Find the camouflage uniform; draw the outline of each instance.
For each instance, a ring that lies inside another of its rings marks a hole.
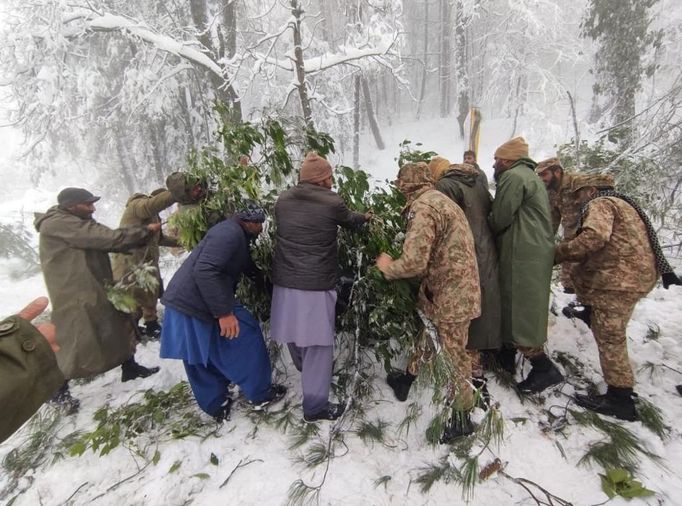
[[[571,261],[577,263],[572,275],[578,297],[583,303],[592,306],[591,328],[599,349],[601,365],[605,380],[609,386],[631,388],[634,384],[634,377],[628,360],[626,336],[626,328],[637,301],[648,293],[654,286],[658,276],[654,254],[649,241],[645,225],[635,209],[622,199],[611,197],[597,197],[588,204],[583,220],[582,229],[574,239],[560,242],[556,250],[556,260],[560,262]],[[575,191],[585,186],[597,186],[595,176],[577,176],[570,187]]]
[[[442,344],[458,371],[457,377],[453,379],[453,388],[459,395],[458,402],[464,410],[473,405],[472,388],[467,382],[471,375],[470,358],[466,351],[470,321],[480,315],[480,289],[473,237],[463,211],[447,197],[433,188],[427,165],[420,163],[403,166],[399,176],[399,185],[408,198],[407,211],[408,224],[401,257],[395,260],[384,272],[386,279],[394,279],[418,277],[422,280],[416,305],[435,326]],[[423,335],[408,369],[413,375],[417,372],[419,362],[428,358],[428,346]]]

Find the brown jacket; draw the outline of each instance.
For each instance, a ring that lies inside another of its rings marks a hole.
[[[320,291],[329,290],[335,287],[338,275],[338,251],[337,239],[338,227],[357,228],[366,222],[365,215],[350,211],[339,195],[328,189],[311,183],[303,182],[281,193],[275,205],[276,241],[272,269],[272,281],[275,285],[302,290]]]
[[[434,324],[470,321],[480,315],[480,292],[478,270],[473,236],[463,211],[440,191],[429,187],[417,191],[407,213],[408,222],[406,235],[401,256],[390,265],[384,274],[387,279],[411,278],[417,277],[422,279],[417,305]]]
[[[658,277],[653,250],[650,245],[645,226],[635,209],[623,200],[615,197],[598,197],[589,203],[584,217],[581,231],[574,239],[560,242],[556,250],[556,262],[578,262],[573,271],[573,277],[578,295],[582,298],[595,290],[605,290],[625,292],[644,295],[652,289]]]

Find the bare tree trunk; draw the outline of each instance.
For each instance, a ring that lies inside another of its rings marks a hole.
[[[440,0],[441,21],[440,26],[440,66],[439,70],[440,76],[439,82],[440,88],[440,111],[441,117],[447,117],[450,112],[450,18],[451,8],[449,0]]]
[[[580,136],[577,119],[575,107],[574,100],[570,92],[567,89],[567,93],[571,109],[574,129],[575,168],[579,170],[580,164]]]
[[[353,125],[353,169],[359,169],[359,147],[361,115],[361,105],[360,90],[361,86],[359,73],[354,76],[354,102]]]
[[[460,130],[460,137],[463,139],[465,135],[464,125],[470,106],[470,85],[467,64],[467,47],[465,26],[467,21],[463,11],[464,8],[462,0],[457,0],[456,5],[455,51],[456,57],[455,68],[457,87],[458,116],[457,117]]]
[[[361,79],[363,93],[365,101],[365,107],[369,123],[378,149],[382,151],[385,147],[377,121],[375,116],[372,102],[368,83],[364,75]]]
[[[116,150],[122,170],[120,172],[121,178],[128,195],[132,195],[135,191],[137,186],[135,180],[134,173],[128,158],[126,148],[122,138],[118,133],[114,133]]]
[[[423,70],[421,78],[420,93],[417,106],[416,118],[419,119],[425,95],[428,67],[429,34],[429,0],[424,1],[424,22],[422,30],[423,34]]]
[[[294,17],[293,30],[294,47],[295,69],[297,81],[297,87],[302,110],[304,119],[307,126],[313,127],[312,116],[312,110],[307,90],[307,85],[305,75],[305,68],[303,56],[301,33],[301,18],[304,12],[298,0],[291,0],[291,12]]]
[[[164,121],[159,122],[152,122],[150,126],[153,140],[152,145],[152,150],[154,162],[154,167],[156,179],[159,184],[163,184],[165,178],[164,173],[165,163],[163,154],[165,153],[165,140],[164,136],[165,126]]]
[[[238,123],[242,121],[242,114],[240,98],[232,85],[227,83],[225,79],[218,76],[211,72],[206,72],[218,100],[230,105],[231,111],[230,117],[225,119]],[[216,55],[221,56],[225,49],[223,47],[215,48],[209,33],[209,27],[207,23],[207,12],[205,0],[190,0],[190,11],[193,22],[198,32],[198,39],[206,49]],[[236,9],[233,2],[225,5],[224,20],[228,15],[229,10],[230,20],[227,21],[232,26],[236,28]],[[236,31],[232,29],[232,35],[228,29],[228,39],[225,44],[229,49],[230,43],[230,37],[234,37],[233,50],[236,50]]]

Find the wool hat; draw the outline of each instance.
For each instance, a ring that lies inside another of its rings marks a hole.
[[[535,169],[535,173],[539,174],[549,169],[559,169],[563,170],[563,167],[560,162],[558,158],[554,157],[539,162]]]
[[[332,175],[332,168],[327,160],[319,155],[314,151],[308,153],[302,163],[299,175],[299,181],[302,182],[318,183],[323,181]]]
[[[612,176],[608,174],[580,174],[573,177],[570,187],[570,192],[575,192],[585,187],[593,186],[599,189],[614,188],[614,180]]]
[[[436,157],[432,158],[428,165],[429,170],[430,169],[433,180],[435,181],[439,180],[442,176],[448,169],[451,165],[450,161],[442,157]]]
[[[97,202],[101,197],[94,195],[86,189],[70,187],[62,190],[57,196],[57,200],[59,207],[68,208],[78,204],[91,203]]]
[[[236,217],[245,222],[259,223],[263,223],[265,220],[265,212],[261,206],[254,200],[246,199],[240,208],[240,209],[235,215]]]
[[[522,158],[527,158],[529,155],[529,148],[524,138],[519,136],[509,140],[497,148],[494,154],[495,159],[496,158],[507,160],[516,161]]]

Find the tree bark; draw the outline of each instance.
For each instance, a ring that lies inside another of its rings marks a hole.
[[[378,149],[382,151],[385,147],[377,121],[375,116],[368,83],[364,75],[361,79],[362,88],[365,101],[365,107],[369,123]]]
[[[419,119],[421,114],[425,93],[427,80],[428,64],[429,36],[429,0],[424,1],[424,22],[422,30],[423,34],[423,70],[421,78],[420,93],[417,106],[416,118]]]
[[[291,0],[291,12],[294,17],[294,21],[292,26],[293,30],[294,48],[295,70],[297,81],[297,87],[303,115],[305,122],[308,127],[314,127],[312,119],[312,110],[307,90],[307,84],[305,74],[305,67],[303,55],[301,32],[301,17],[304,12],[298,0]]]
[[[361,107],[360,90],[361,86],[360,81],[360,77],[357,73],[354,77],[354,102],[353,125],[353,169],[359,169],[359,149],[360,129]]]
[[[440,0],[441,21],[440,26],[440,58],[439,75],[440,95],[440,113],[441,117],[446,117],[449,115],[451,106],[450,101],[450,18],[451,8],[449,0]]]
[[[464,126],[470,106],[470,87],[467,63],[467,55],[466,51],[467,47],[465,26],[467,21],[463,11],[464,8],[462,0],[457,0],[456,5],[455,51],[456,58],[455,67],[457,90],[458,114],[457,118],[460,130],[460,136],[463,140],[465,134]]]

